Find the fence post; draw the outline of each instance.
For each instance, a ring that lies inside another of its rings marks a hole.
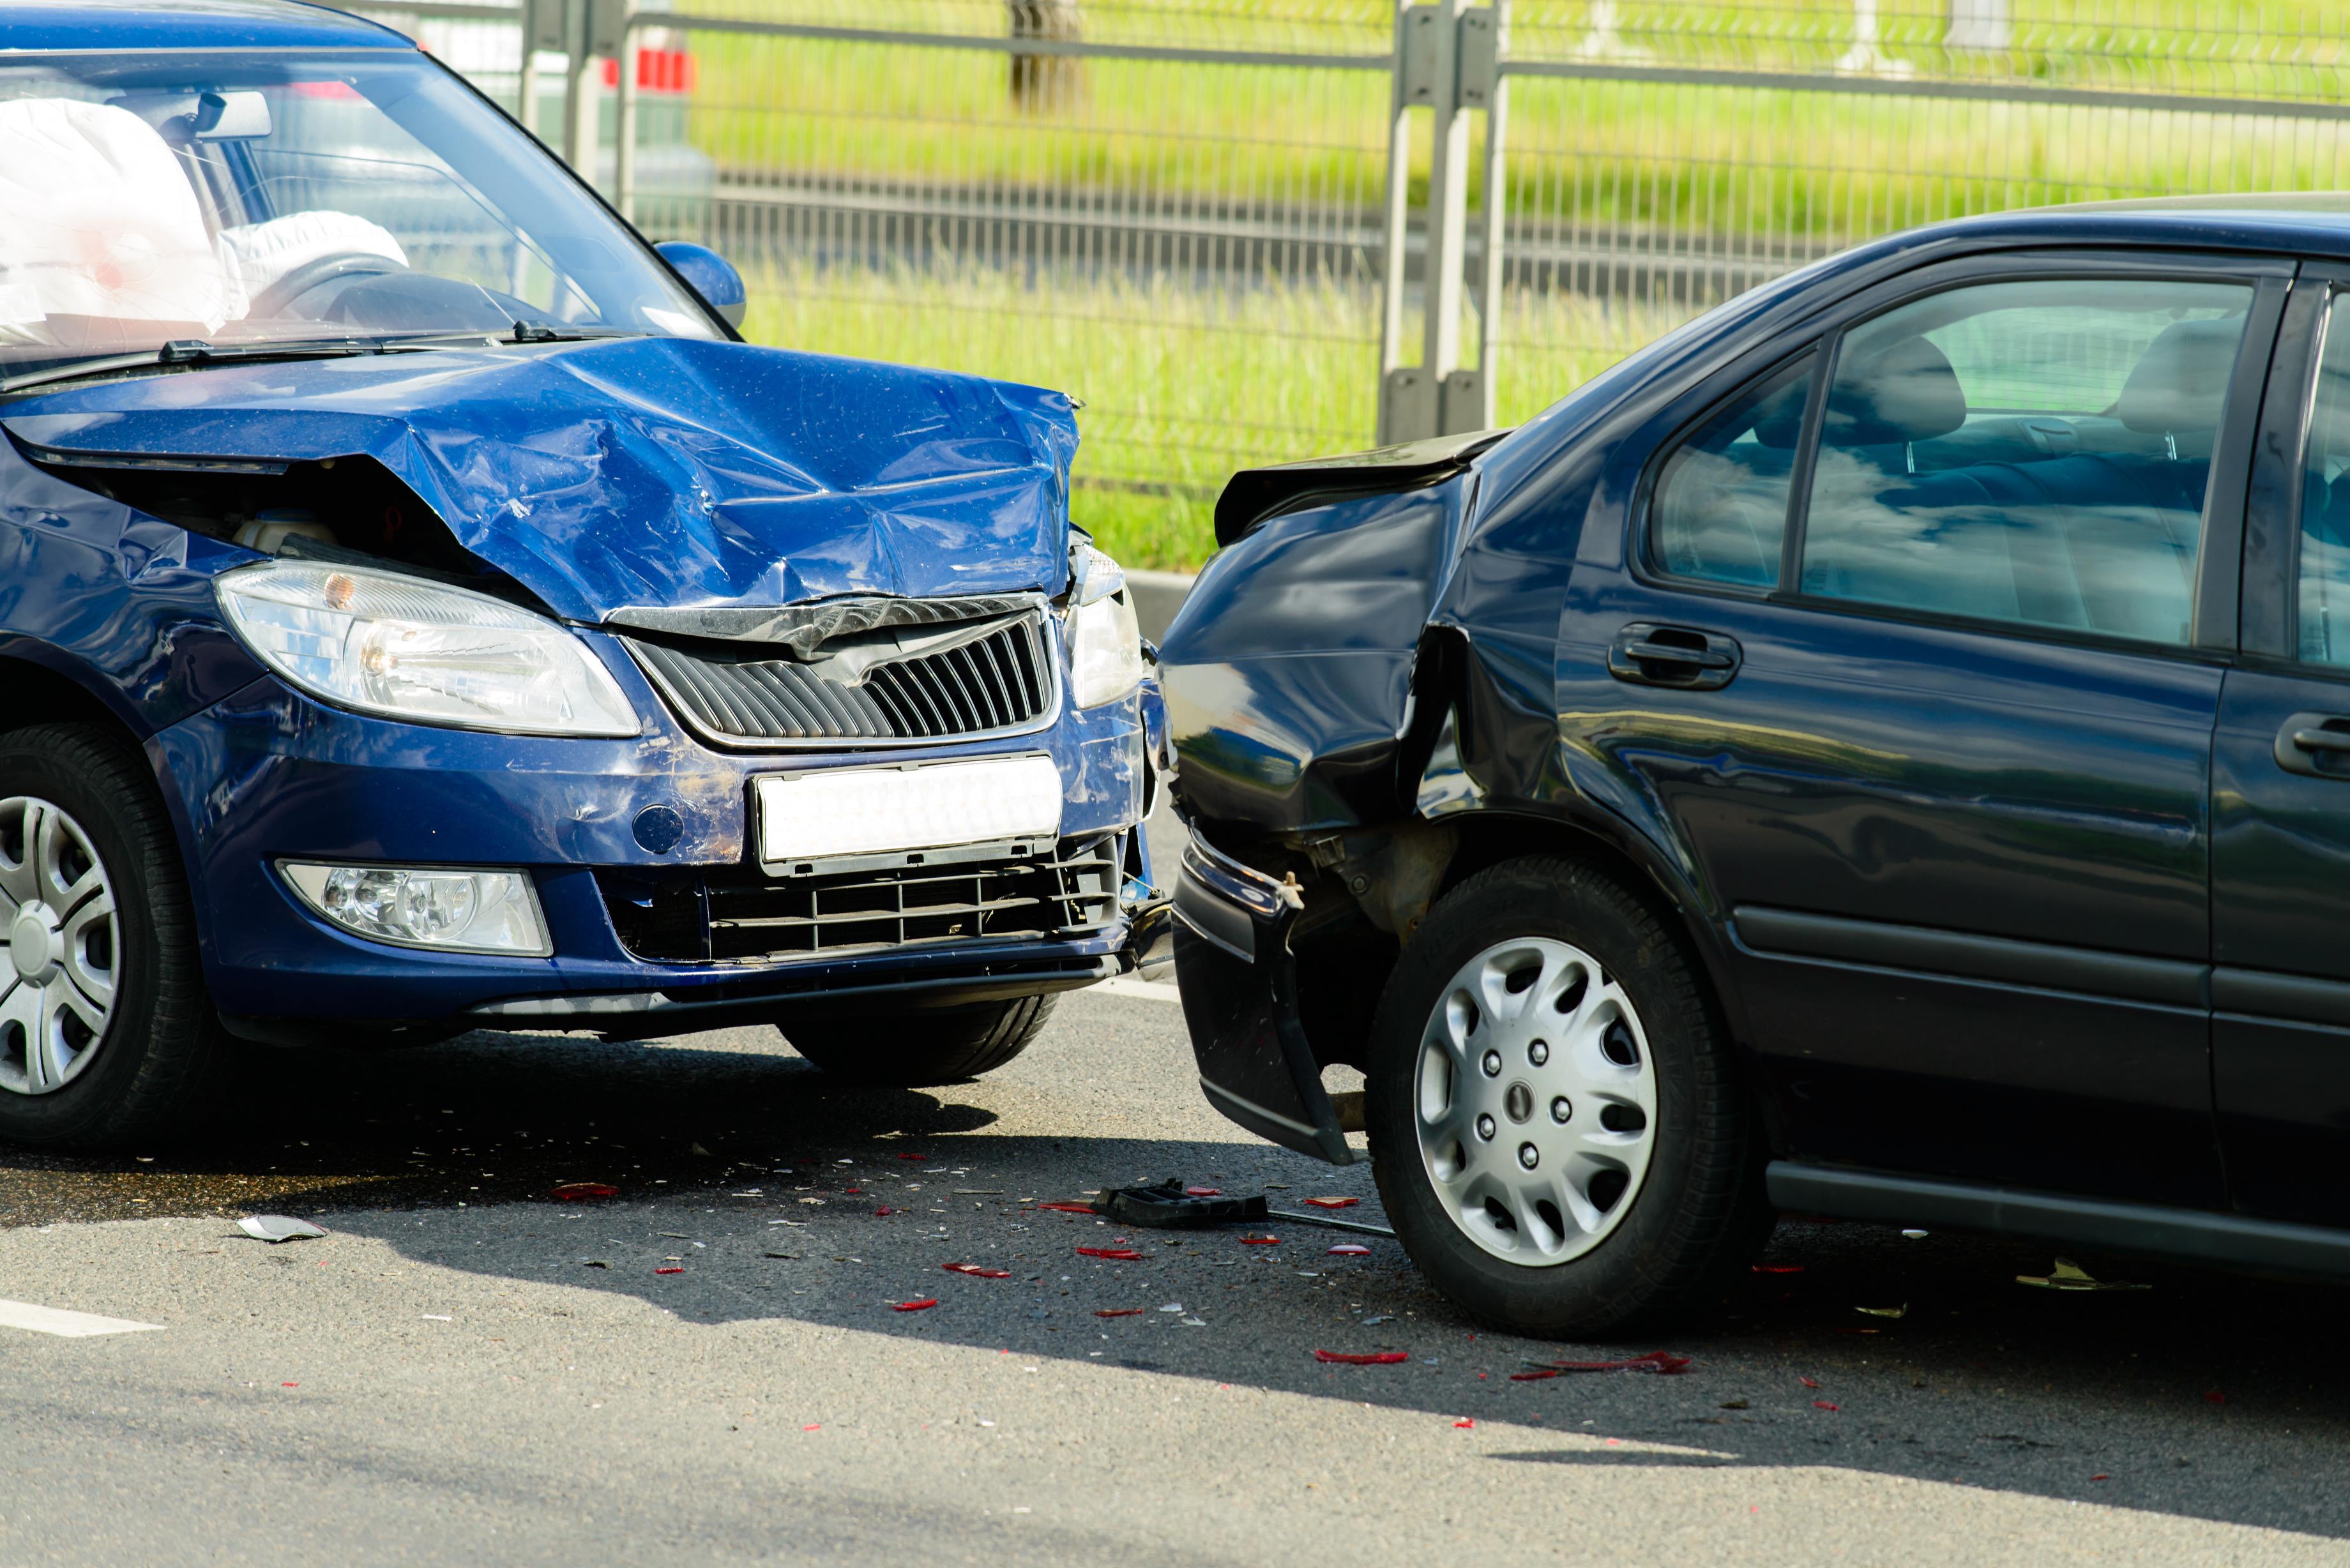
[[[1499,26],[1493,8],[1472,8],[1463,0],[1439,0],[1399,7],[1391,105],[1378,439],[1383,444],[1483,428],[1492,421],[1486,364],[1465,370],[1459,364],[1467,219],[1470,109],[1491,109],[1496,100]],[[1424,224],[1422,347],[1419,365],[1401,364],[1408,238],[1409,109],[1425,106],[1433,112],[1432,155]],[[1489,126],[1489,158],[1498,154]]]
[[[637,127],[640,93],[638,33],[629,25],[633,20],[623,5],[619,41],[618,95],[615,172],[613,193],[614,205],[624,220],[634,223],[637,150]]]

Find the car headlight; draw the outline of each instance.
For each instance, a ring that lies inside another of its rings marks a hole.
[[[1072,549],[1073,585],[1067,626],[1075,705],[1084,709],[1120,700],[1134,691],[1145,676],[1139,626],[1122,569],[1109,557],[1089,544],[1079,544]]]
[[[642,723],[616,681],[583,642],[558,624],[488,596],[391,573],[317,563],[276,561],[224,573],[215,584],[221,607],[234,631],[269,669],[305,692],[340,706],[410,722],[525,733],[584,736],[625,736],[639,733]]]

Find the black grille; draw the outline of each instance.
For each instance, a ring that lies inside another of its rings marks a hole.
[[[1055,692],[1040,613],[1031,613],[942,649],[868,666],[855,681],[831,677],[826,664],[812,665],[775,656],[770,649],[714,641],[655,641],[631,637],[622,639],[666,697],[695,729],[713,738],[750,743],[824,741],[907,741],[953,738],[1015,729],[1045,718]]]
[[[648,881],[626,872],[598,871],[605,900],[624,947],[637,958],[664,961],[743,961],[852,952],[920,943],[1076,933],[1104,929],[1115,921],[1119,881],[1119,840],[1115,835],[1025,859],[770,878],[749,867]]]

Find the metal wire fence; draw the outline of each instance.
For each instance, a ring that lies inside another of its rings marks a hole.
[[[978,371],[1061,387],[1087,400],[1077,510],[1139,564],[1185,564],[1205,550],[1205,503],[1232,467],[1358,446],[1426,421],[1521,420],[1638,345],[1741,289],[1847,244],[1949,216],[2064,201],[2337,185],[2350,106],[2350,0],[2289,6],[2212,0],[1512,0],[1479,13],[1498,47],[1461,36],[1422,58],[1406,14],[1378,0],[681,0],[689,10],[623,13],[620,0],[521,0],[522,9],[405,0],[385,9],[569,151],[650,234],[712,243],[745,270],[755,338]],[[1465,398],[1398,414],[1393,388],[1425,336],[1437,378],[1454,369],[1438,331],[1457,296]],[[1468,161],[1412,105],[1475,120],[1488,156]],[[1463,0],[1417,8],[1465,28]]]

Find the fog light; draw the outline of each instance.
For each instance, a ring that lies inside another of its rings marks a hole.
[[[398,945],[447,950],[547,956],[552,950],[528,876],[517,871],[286,863],[280,865],[283,875],[307,905],[336,925],[367,939]]]

